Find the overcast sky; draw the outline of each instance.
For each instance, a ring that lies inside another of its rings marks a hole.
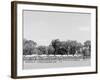
[[[38,11],[32,11],[24,10],[23,13],[23,28],[24,36],[23,36],[25,39],[32,40],[36,42],[37,42],[38,45],[49,45],[51,41],[51,40],[56,39],[60,39],[61,41],[70,40],[76,40],[82,43],[87,40],[90,40],[91,38],[91,14],[77,13],[69,13],[65,12],[67,13],[54,12]]]

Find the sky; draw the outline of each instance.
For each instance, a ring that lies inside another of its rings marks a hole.
[[[23,13],[23,38],[37,42],[38,45],[49,45],[52,40],[56,39],[60,39],[61,41],[72,40],[77,40],[77,41],[82,43],[87,40],[90,40],[91,38],[91,14],[87,13],[83,13],[63,12],[54,12],[38,11],[34,11],[24,10]]]

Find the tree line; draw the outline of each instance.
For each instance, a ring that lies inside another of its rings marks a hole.
[[[52,55],[50,54],[55,55],[73,55],[74,57],[75,54],[80,55],[78,54],[85,56],[90,56],[91,54],[91,41],[89,40],[85,41],[84,44],[81,43],[74,40],[61,41],[58,39],[52,40],[50,44],[47,46],[38,46],[37,43],[31,40],[23,39],[23,55],[30,55],[34,54],[43,55],[43,54],[48,55]]]

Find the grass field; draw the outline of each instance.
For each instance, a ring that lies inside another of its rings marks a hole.
[[[60,55],[56,56],[52,55],[54,56],[47,56],[43,55],[41,56],[24,56],[23,59],[23,69],[36,69],[49,68],[53,68],[68,67],[77,67],[90,66],[91,64],[91,62],[90,58],[85,59],[84,60],[82,56],[66,56],[62,55],[64,56],[58,56]]]

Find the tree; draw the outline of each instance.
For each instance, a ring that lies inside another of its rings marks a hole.
[[[66,49],[64,48],[59,48],[57,51],[58,56],[60,54],[61,55],[65,55],[66,53]]]
[[[65,42],[65,47],[67,55],[71,54],[70,53],[71,45],[71,42],[73,41],[69,40]]]
[[[86,47],[90,49],[91,51],[91,42],[92,41],[88,40],[84,42],[84,47]]]
[[[90,56],[91,54],[91,42],[92,41],[88,40],[84,42],[84,46],[83,53],[84,56]]]
[[[54,49],[52,45],[49,45],[48,48],[48,55],[53,54],[54,54],[55,49]]]
[[[78,45],[77,46],[76,50],[78,54],[82,54],[82,50],[83,46],[80,42],[76,44]]]
[[[47,48],[46,46],[38,46],[37,50],[38,48],[39,52],[38,50],[39,54],[38,52],[39,55],[46,54],[48,53]]]
[[[67,54],[68,56],[68,45],[66,41],[60,41],[60,45],[58,50],[58,54],[65,55]]]
[[[37,44],[35,44],[37,43],[31,40],[28,40],[24,39],[23,42],[23,55],[30,55],[34,54],[33,51],[35,48]]]
[[[60,44],[60,40],[58,39],[54,39],[56,40],[52,40],[51,44],[55,50],[54,49],[54,54],[57,54],[57,50],[59,49]]]
[[[77,41],[70,41],[70,47],[69,54],[72,54],[74,56],[76,52],[77,48],[77,43],[78,45]]]

